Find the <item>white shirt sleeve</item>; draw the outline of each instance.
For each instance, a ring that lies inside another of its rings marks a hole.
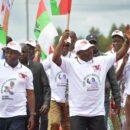
[[[29,69],[28,74],[26,85],[26,89],[33,90],[34,89],[33,82],[33,75],[31,71]]]
[[[127,64],[126,64],[123,74],[124,72],[125,81],[125,85],[127,94],[130,95],[130,59],[129,57]]]
[[[43,62],[42,60],[42,64],[46,72],[49,68],[50,70],[52,58],[52,55],[50,55],[48,56],[47,57]]]
[[[110,53],[105,56],[104,57],[104,64],[106,64],[107,71],[108,70],[112,67],[112,64],[113,66],[116,61],[116,53],[112,53],[114,54]]]
[[[127,95],[130,95],[130,94],[130,79],[128,83],[129,85],[129,86],[128,86],[126,91]]]

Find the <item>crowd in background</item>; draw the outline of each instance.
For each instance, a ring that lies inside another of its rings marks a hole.
[[[39,44],[35,41],[28,41],[20,43],[15,42],[11,37],[7,37],[7,43],[6,47],[2,48],[3,54],[0,60],[0,130],[72,130],[130,130],[130,56],[129,58],[130,52],[130,26],[126,25],[124,33],[118,29],[113,31],[111,35],[112,39],[112,45],[111,49],[104,53],[100,51],[98,37],[94,34],[89,34],[83,39],[78,39],[75,32],[67,30],[62,34],[58,44],[53,46],[54,51],[43,60],[41,56],[42,51]]]

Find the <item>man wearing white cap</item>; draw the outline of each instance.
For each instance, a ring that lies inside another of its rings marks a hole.
[[[128,52],[128,56],[129,56],[126,61],[126,63],[123,74],[125,75],[123,75],[125,78],[125,89],[126,97],[125,108],[126,122],[126,126],[125,124],[126,128],[125,130],[130,130],[130,55],[129,57],[130,53],[130,52]]]
[[[6,46],[5,51],[5,60],[0,60],[0,74],[1,72],[0,79],[0,130],[24,130],[26,129],[25,124],[26,126],[26,114],[27,116],[26,109],[26,102],[28,102],[30,114],[28,129],[32,129],[34,124],[35,107],[35,103],[33,87],[33,79],[31,71],[26,67],[21,64],[18,60],[21,52],[21,48],[18,43],[12,41]]]
[[[72,58],[72,59],[61,58],[61,49],[63,45],[63,41],[69,37],[69,33],[68,32],[64,33],[62,38],[57,46],[53,56],[53,61],[68,75],[69,81],[69,100],[70,114],[70,118],[71,130],[105,130],[105,124],[104,117],[105,113],[104,106],[104,97],[105,81],[107,72],[114,63],[117,59],[118,60],[124,56],[129,46],[130,42],[130,27],[129,24],[126,28],[127,43],[125,43],[121,50],[122,51],[116,52],[118,53],[103,56],[95,57],[93,57],[93,47],[95,47],[86,40],[82,39],[83,40],[78,40],[75,45],[75,50],[77,55],[76,59]]]
[[[62,72],[61,68],[58,66],[53,62],[52,61],[53,54],[51,54],[42,62],[44,67],[46,71],[50,71],[49,74],[50,83],[51,89],[51,101],[50,108],[48,116],[48,121],[49,119],[48,126],[48,130],[59,130],[60,125],[62,129],[63,130],[70,130],[69,120],[68,115],[69,115],[68,108],[68,104],[66,95],[68,86],[68,78],[66,74]],[[71,41],[68,38],[64,43],[62,50],[62,57],[68,57],[67,55],[69,50],[70,44]]]

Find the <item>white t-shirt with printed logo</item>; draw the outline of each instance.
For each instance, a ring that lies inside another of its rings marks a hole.
[[[15,116],[24,115],[28,114],[26,112],[26,101],[27,103],[26,94],[26,89],[33,90],[33,81],[32,72],[26,67],[19,63],[18,64],[15,68],[10,67],[5,61],[6,60],[0,60],[0,118],[14,117]]]
[[[95,57],[91,61],[85,62],[79,59],[73,58],[72,59],[62,58],[62,62],[61,67],[64,72],[68,75],[69,83],[69,100],[70,116],[77,116],[75,115],[89,117],[101,115],[105,115],[104,104],[104,95],[105,83],[106,75],[111,66],[113,65],[116,60],[116,54],[110,54],[108,55],[107,55]]]
[[[44,67],[45,70],[47,70],[45,71],[50,70],[49,78],[51,89],[51,100],[57,101],[58,102],[65,103],[66,99],[65,96],[66,88],[68,84],[68,78],[66,74],[64,73],[63,72],[60,67],[56,65],[56,64],[52,62],[52,58],[53,54],[50,55],[46,58],[48,59],[45,59],[42,63]]]
[[[125,80],[125,90],[126,94],[130,95],[130,55],[129,53],[129,57],[124,69],[123,75]]]

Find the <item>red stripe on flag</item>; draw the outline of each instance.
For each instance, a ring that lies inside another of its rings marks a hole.
[[[38,7],[37,18],[45,11],[46,11],[46,6],[45,8],[44,2],[45,1],[41,0]]]
[[[60,10],[60,14],[66,14],[70,13],[71,9],[71,6],[72,0],[61,0],[59,6]]]

